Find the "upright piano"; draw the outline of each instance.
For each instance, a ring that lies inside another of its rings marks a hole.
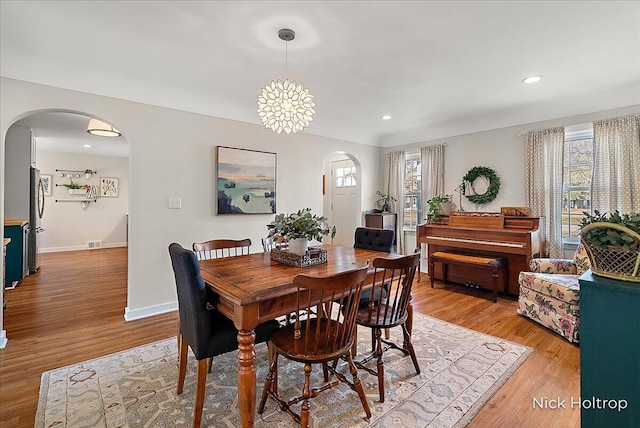
[[[417,241],[418,247],[423,243],[428,245],[428,256],[438,251],[446,251],[503,258],[507,260],[508,278],[508,294],[517,296],[519,292],[518,279],[519,271],[528,271],[530,258],[540,257],[544,248],[544,235],[539,217],[507,216],[501,213],[467,212],[455,212],[448,216],[442,216],[438,224],[425,224],[417,226]],[[465,284],[471,284],[492,290],[491,278],[486,276],[486,272],[452,265],[447,268],[447,281]],[[435,272],[429,272],[437,279],[442,279],[442,267],[436,264]]]

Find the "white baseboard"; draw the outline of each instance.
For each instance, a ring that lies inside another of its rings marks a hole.
[[[60,247],[56,247],[42,248],[38,249],[38,253],[62,252],[66,251],[89,250],[86,245],[72,246]],[[105,243],[99,248],[94,249],[108,248],[127,247],[127,242],[122,242],[120,243]]]
[[[158,305],[132,310],[125,306],[125,313],[124,317],[125,321],[131,321],[140,319],[161,314],[177,310],[178,306],[177,302],[178,301],[174,302]]]
[[[8,341],[7,338],[6,334],[6,330],[2,330],[0,333],[0,349],[2,349],[6,347]]]

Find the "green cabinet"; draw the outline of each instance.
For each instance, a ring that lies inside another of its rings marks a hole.
[[[640,283],[614,280],[593,275],[589,269],[580,279],[580,360],[581,392],[580,396],[581,424],[583,428],[598,427],[640,427]]]
[[[15,281],[20,281],[26,276],[28,267],[27,264],[27,238],[26,236],[28,221],[15,220],[6,220],[4,226],[4,237],[11,238],[11,242],[7,245],[5,260],[6,265],[5,278],[5,287],[11,287]]]

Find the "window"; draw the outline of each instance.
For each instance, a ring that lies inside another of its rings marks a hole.
[[[351,166],[347,167],[340,167],[336,168],[336,187],[352,187],[356,186],[356,170],[355,166]]]
[[[421,223],[422,215],[421,186],[421,161],[419,152],[406,152],[405,171],[404,207],[404,226],[414,227]]]
[[[561,217],[562,215],[562,236],[564,241],[571,242],[577,242],[580,222],[584,216],[583,212],[591,213],[591,182],[594,159],[593,129],[591,128],[573,132],[565,128],[564,162],[563,169],[563,195]]]

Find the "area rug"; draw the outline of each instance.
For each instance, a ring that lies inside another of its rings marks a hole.
[[[311,427],[464,427],[531,353],[530,348],[454,325],[431,317],[415,313],[412,338],[422,374],[416,375],[410,358],[395,349],[385,353],[385,403],[378,402],[377,378],[363,371],[359,371],[373,416],[367,421],[358,397],[348,386],[343,384],[322,393],[311,401]],[[180,396],[176,395],[177,365],[177,340],[172,338],[43,373],[35,427],[162,427],[191,426],[195,396],[196,361],[190,354],[184,390]],[[212,371],[208,376],[202,427],[239,427],[236,380],[237,368],[236,351],[215,358]],[[282,398],[293,397],[300,393],[304,378],[303,365],[279,358],[279,393]],[[282,428],[296,426],[291,416],[280,410],[270,398],[264,413],[256,416],[256,427]],[[267,369],[267,346],[259,343],[256,347],[257,393],[259,399]],[[370,347],[370,330],[358,327],[358,358],[362,358]],[[322,385],[322,371],[318,366],[312,373],[312,385]],[[392,339],[401,343],[401,332],[396,328],[391,331]]]

